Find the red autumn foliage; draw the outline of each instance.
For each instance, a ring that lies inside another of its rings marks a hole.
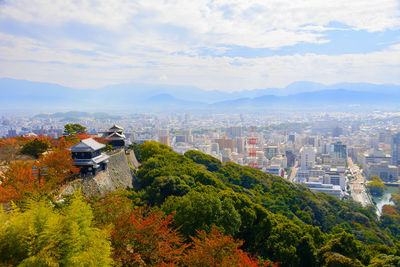
[[[224,235],[221,231],[214,227],[210,233],[203,231],[198,231],[197,237],[192,237],[192,245],[183,258],[183,262],[185,266],[231,266],[248,267],[269,266],[269,263],[263,263],[254,257],[252,257],[247,253],[238,248],[244,243],[241,241],[236,241],[229,235]]]
[[[70,151],[63,149],[57,149],[44,155],[40,157],[36,165],[40,168],[46,167],[46,171],[47,175],[44,178],[44,183],[46,183],[50,186],[47,187],[53,187],[60,183],[66,179],[79,173],[79,168],[75,167],[73,164],[72,156]]]
[[[6,138],[0,139],[0,161],[5,160],[6,162],[10,162],[16,160],[21,148],[24,144],[30,140],[26,138],[22,137],[8,137],[10,138]]]
[[[0,173],[0,202],[8,202],[12,200],[16,201],[21,200],[27,195],[35,193],[48,193],[56,189],[59,183],[60,183],[67,178],[78,173],[79,169],[72,164],[71,152],[64,149],[60,146],[54,150],[40,156],[39,160],[35,161],[26,161],[20,160],[11,162],[4,168],[3,173]],[[4,141],[7,143],[14,144],[19,144],[30,140],[26,138],[13,139]],[[37,169],[32,170],[33,166]]]
[[[132,201],[127,198],[113,195],[109,194],[102,200],[94,203],[93,207],[94,209],[94,214],[96,223],[100,226],[106,226],[115,222],[124,214],[128,214],[132,209]]]
[[[80,133],[76,135],[75,134],[75,138],[80,139],[78,140],[83,140],[88,138],[92,138],[95,136],[91,135],[90,135],[86,133]]]
[[[384,214],[391,215],[399,215],[398,211],[392,206],[390,205],[384,205],[382,209],[382,213]]]
[[[76,144],[81,140],[74,138],[68,137],[65,137],[63,136],[59,138],[57,143],[55,147],[59,148],[60,149],[66,149]]]
[[[153,266],[167,263],[171,265],[178,264],[187,246],[184,244],[183,239],[176,231],[170,227],[172,220],[172,216],[163,216],[158,210],[140,207],[132,210],[129,213],[123,214],[115,221],[115,227],[111,234],[114,251],[113,258],[123,266],[128,266],[139,265],[137,266],[148,265]]]
[[[172,216],[165,216],[156,208],[149,209],[145,207],[133,208],[133,201],[123,196],[109,195],[100,201],[95,202],[93,206],[96,225],[106,227],[113,225],[111,232],[111,238],[114,249],[113,259],[121,266],[208,266],[241,266],[245,267],[271,266],[270,263],[263,263],[256,258],[251,256],[239,248],[243,242],[234,240],[231,236],[226,236],[222,232],[215,228],[209,233],[203,231],[199,231],[197,236],[192,238],[192,242],[187,243],[172,227]],[[277,263],[272,266],[278,266]]]
[[[11,162],[4,173],[0,177],[1,182],[0,187],[0,202],[8,202],[11,200],[20,200],[30,193],[36,192],[39,188],[38,179],[32,175],[32,164],[28,162],[19,161],[17,162]]]

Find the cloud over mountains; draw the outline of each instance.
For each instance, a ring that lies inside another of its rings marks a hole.
[[[399,2],[395,0],[372,0],[302,1],[298,0],[248,1],[241,0],[193,1],[178,0],[172,1],[150,0],[129,1],[125,0],[107,1],[73,1],[5,0],[0,3],[0,77],[6,77],[56,83],[71,87],[90,88],[129,82],[194,86],[209,90],[231,91],[267,87],[283,87],[294,81],[305,80],[330,84],[342,82],[400,83],[400,42],[399,38],[400,16]]]

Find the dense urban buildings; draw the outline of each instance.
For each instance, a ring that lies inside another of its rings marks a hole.
[[[142,143],[147,140],[156,140],[170,147],[177,152],[184,153],[189,150],[198,150],[225,162],[230,161],[257,168],[266,173],[281,176],[294,182],[301,183],[313,190],[329,193],[341,198],[351,194],[351,181],[356,163],[361,168],[363,177],[367,179],[377,176],[385,183],[398,183],[398,174],[400,151],[400,130],[399,126],[400,116],[396,113],[377,113],[372,114],[328,113],[281,114],[277,117],[274,113],[261,115],[247,114],[138,114],[98,119],[88,116],[73,119],[51,114],[41,114],[34,116],[11,115],[2,117],[1,122],[0,135],[5,136],[23,135],[27,136],[46,135],[57,138],[63,134],[63,125],[70,123],[79,123],[85,126],[90,134],[110,139],[115,147],[133,143]],[[349,159],[353,165],[349,166]]]

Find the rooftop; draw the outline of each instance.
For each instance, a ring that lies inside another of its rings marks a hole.
[[[101,149],[105,147],[105,145],[98,142],[92,138],[88,138],[81,141],[81,142],[69,148],[70,151],[77,152],[84,152],[95,151]]]
[[[110,129],[109,127],[109,131],[123,130],[121,131],[125,130],[120,126],[114,124]]]

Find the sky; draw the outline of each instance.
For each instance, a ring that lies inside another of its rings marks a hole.
[[[141,83],[179,85],[189,85],[208,90],[236,91],[248,89],[279,88],[296,81],[310,81],[328,84],[343,82],[359,82],[400,84],[400,0],[210,0],[97,0],[0,0],[0,77],[55,83],[76,88],[95,88],[107,85],[132,82]]]

